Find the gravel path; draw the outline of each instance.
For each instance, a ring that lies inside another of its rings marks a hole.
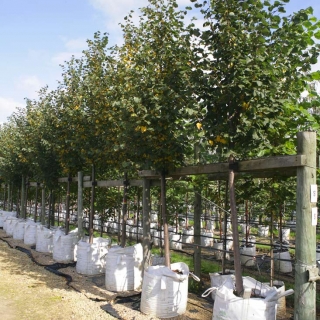
[[[139,293],[131,292],[121,294],[110,292],[104,289],[104,275],[91,277],[79,275],[73,266],[59,270],[72,277],[72,282],[68,285],[65,278],[48,271],[41,265],[53,265],[52,255],[39,253],[27,246],[21,241],[7,237],[5,232],[0,229],[0,320],[67,320],[71,319],[102,320],[106,319],[141,320],[154,320],[158,318],[143,315],[139,310],[140,298]],[[189,294],[187,310],[186,314],[178,319],[192,319],[207,320],[212,319],[212,309],[213,303]],[[27,254],[16,248],[25,248],[31,253],[31,257]]]

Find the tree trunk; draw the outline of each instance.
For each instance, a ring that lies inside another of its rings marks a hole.
[[[51,225],[54,226],[55,221],[54,217],[55,211],[55,194],[53,190],[51,190],[51,197],[50,204],[51,204],[49,208],[49,216],[51,220]]]
[[[21,200],[21,207],[20,205],[21,211],[21,217],[24,219],[26,219],[25,201],[25,186],[26,188],[25,180],[25,176],[22,176],[21,191],[21,196],[20,194]]]
[[[165,266],[169,268],[171,267],[170,264],[170,256],[169,239],[168,226],[166,214],[166,187],[165,174],[163,171],[161,174],[161,209],[164,233],[164,248]],[[160,233],[161,235],[161,230]]]
[[[67,186],[66,204],[66,209],[65,226],[65,234],[67,235],[69,232],[70,214],[70,186],[72,179],[71,175],[69,172]]]
[[[143,181],[142,205],[143,235],[143,239],[142,243],[143,247],[143,256],[144,258],[143,265],[144,271],[148,266],[148,262],[150,259],[151,242],[150,225],[150,213],[151,209],[150,198],[150,180],[148,180],[144,178]]]
[[[128,216],[127,200],[128,182],[127,172],[125,172],[124,177],[124,184],[123,195],[122,214],[122,226],[121,243],[121,247],[123,247],[124,248],[126,244],[126,227]]]
[[[78,187],[77,206],[77,212],[78,224],[77,222],[78,228],[78,237],[79,241],[84,235],[83,226],[83,172],[79,171],[78,174]]]
[[[6,196],[7,184],[4,184],[4,189],[3,196],[4,194],[3,203],[3,209],[5,212],[6,208]]]
[[[45,225],[45,216],[46,212],[45,199],[45,186],[43,183],[42,190],[42,194],[41,198],[42,196],[41,203],[41,224],[44,225]]]
[[[37,220],[37,218],[38,204],[37,206],[38,202],[38,192],[39,184],[38,182],[36,186],[35,199],[35,209],[34,218],[34,222],[38,221]]]
[[[238,225],[235,194],[234,177],[234,171],[231,166],[235,162],[231,156],[229,162],[230,169],[229,170],[229,183],[230,205],[231,212],[232,230],[233,235],[234,253],[234,263],[236,283],[236,291],[239,296],[242,296],[244,291],[243,286],[243,280],[241,271],[240,252],[239,242]]]
[[[89,218],[89,244],[92,244],[93,242],[93,231],[94,233],[93,226],[94,210],[95,192],[95,188],[96,184],[95,177],[95,167],[96,166],[92,165],[92,179],[91,198],[91,204]]]

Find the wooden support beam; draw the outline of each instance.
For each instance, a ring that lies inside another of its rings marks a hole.
[[[259,159],[247,160],[237,162],[238,167],[235,173],[236,175],[243,174],[247,174],[253,177],[256,175],[260,177],[274,175],[275,173],[279,174],[288,170],[290,176],[296,174],[296,168],[306,166],[307,160],[305,155],[290,155],[288,156],[278,156]],[[171,177],[193,175],[208,174],[225,179],[228,177],[229,165],[228,163],[217,163],[213,164],[199,165],[179,168],[168,172],[167,177]],[[154,179],[160,177],[159,173],[153,170],[144,170],[139,172],[139,177],[152,178]]]
[[[36,186],[40,187],[43,187],[43,183],[33,182],[29,182],[29,186],[34,187],[38,187]]]
[[[60,183],[65,182],[67,183],[69,178],[67,177],[61,177],[63,178],[59,178],[58,181]],[[91,179],[91,177],[89,176],[83,176],[83,181],[90,181]],[[78,182],[78,177],[72,177],[72,182]]]

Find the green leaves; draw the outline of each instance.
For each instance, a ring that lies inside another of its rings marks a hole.
[[[123,27],[124,36],[126,41],[119,51],[117,81],[119,85],[118,98],[121,102],[121,131],[117,139],[124,142],[126,155],[134,162],[144,167],[146,163],[159,170],[181,164],[189,141],[185,137],[184,125],[186,116],[193,114],[192,101],[192,91],[190,84],[192,54],[187,33],[182,20],[184,13],[176,10],[177,6],[176,1],[160,1],[150,0],[148,7],[141,9],[144,19],[141,18],[137,28],[129,19]]]
[[[309,8],[287,17],[278,14],[285,12],[283,1],[276,1],[272,4],[267,1],[242,1],[240,6],[237,0],[228,1],[216,0],[213,5],[206,8],[206,19],[204,23],[210,26],[210,32],[202,32],[200,45],[201,49],[197,50],[198,66],[203,70],[207,71],[199,82],[197,94],[202,105],[208,111],[202,122],[204,131],[212,141],[216,140],[217,150],[223,154],[231,152],[246,157],[250,154],[258,153],[260,149],[265,150],[270,149],[270,145],[275,144],[274,152],[280,152],[280,145],[284,143],[284,139],[275,139],[275,134],[284,133],[289,122],[283,120],[283,116],[286,112],[284,101],[296,101],[305,87],[305,81],[313,63],[317,62],[318,54],[312,38],[318,37],[315,19],[308,19],[313,10]],[[227,143],[219,138],[222,134],[227,138]]]
[[[320,38],[320,30],[314,33],[314,37],[319,40]]]

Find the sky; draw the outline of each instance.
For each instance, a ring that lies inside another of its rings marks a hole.
[[[37,100],[40,88],[48,85],[50,90],[56,89],[61,76],[62,70],[61,66],[65,61],[69,61],[72,56],[80,57],[83,50],[87,49],[86,39],[93,39],[94,32],[109,33],[109,44],[122,44],[122,35],[119,23],[123,23],[123,19],[132,9],[139,14],[139,8],[148,5],[148,0],[0,0],[0,123],[6,122],[8,117],[17,109],[25,106],[25,98]],[[320,0],[292,0],[285,7],[288,14],[310,6],[314,8],[314,15],[320,20]],[[190,0],[176,0],[182,8],[190,4]]]

